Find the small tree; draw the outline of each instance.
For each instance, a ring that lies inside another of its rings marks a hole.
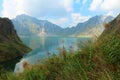
[[[107,28],[109,27],[109,24],[108,23],[104,23],[104,27]]]

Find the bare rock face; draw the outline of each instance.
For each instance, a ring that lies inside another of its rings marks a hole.
[[[22,58],[22,56],[32,50],[23,44],[23,43],[18,36],[15,29],[14,28],[13,23],[7,18],[0,18],[0,63],[6,62],[10,62],[8,61],[18,58],[16,57]]]

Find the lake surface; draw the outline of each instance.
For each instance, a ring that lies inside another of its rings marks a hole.
[[[64,44],[64,46],[68,52],[71,46],[73,49],[74,50],[76,50],[80,48],[80,42],[84,42],[88,40],[89,39],[91,38],[72,37],[44,37],[34,36],[32,37],[21,37],[21,39],[24,43],[25,44],[34,50],[32,50],[32,51],[23,56],[23,57],[20,62],[16,64],[15,71],[16,72],[23,70],[22,65],[23,60],[24,60],[31,64],[35,64],[36,63],[42,59],[46,58],[47,57],[49,56],[45,53],[49,52],[51,56],[53,53],[58,54],[59,54],[59,51],[56,49],[61,48],[62,48]]]

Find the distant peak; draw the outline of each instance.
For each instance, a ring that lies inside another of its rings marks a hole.
[[[21,15],[17,15],[20,16],[29,16],[26,14],[19,14]]]
[[[29,15],[23,14],[20,15],[16,16],[16,19],[27,20],[27,19],[30,20],[40,20],[36,18]]]
[[[110,20],[114,19],[114,17],[106,15],[97,15],[95,16],[90,18],[90,20],[100,20],[104,21],[107,20],[105,19]],[[108,22],[110,21],[106,21]]]
[[[35,17],[25,14],[20,14],[22,15],[17,15],[16,18],[24,19],[28,19],[39,20],[43,22],[50,22],[47,20],[41,20]]]
[[[29,15],[25,14],[20,14],[22,15],[18,15],[15,17],[31,17]]]
[[[93,18],[98,17],[96,18],[107,17],[105,18],[109,17],[113,17],[109,15],[98,15],[91,17]]]

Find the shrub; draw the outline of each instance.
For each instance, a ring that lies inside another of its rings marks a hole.
[[[104,23],[104,27],[107,28],[110,26],[108,23]]]

